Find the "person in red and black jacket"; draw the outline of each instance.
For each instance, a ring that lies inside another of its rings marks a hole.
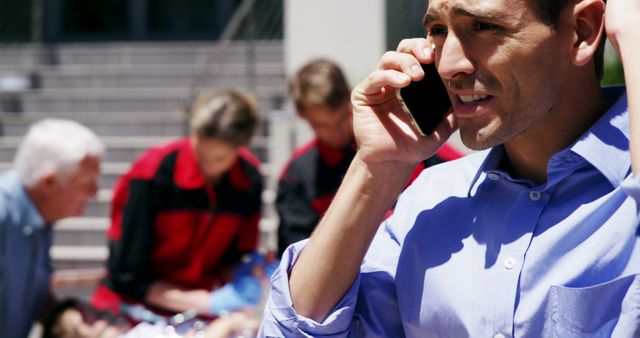
[[[307,121],[315,134],[315,138],[294,151],[289,161],[285,166],[279,178],[276,205],[279,217],[278,238],[278,246],[279,256],[291,244],[309,237],[330,204],[355,154],[356,149],[353,132],[351,114],[350,90],[342,70],[334,62],[324,59],[317,59],[306,64],[295,74],[290,83],[290,92],[297,114]],[[462,156],[452,147],[445,145],[437,154],[417,166],[410,182],[426,167]]]
[[[258,224],[261,214],[261,196],[263,182],[258,159],[244,148],[250,141],[258,122],[257,109],[244,97],[235,91],[225,91],[201,97],[194,103],[190,120],[190,136],[146,151],[116,183],[112,203],[111,226],[108,232],[110,255],[107,264],[108,276],[94,294],[92,302],[98,309],[122,310],[121,299],[127,304],[140,303],[150,308],[178,312],[195,309],[202,315],[214,315],[250,306],[259,300],[259,286],[249,272],[242,276],[233,273],[242,256],[255,250],[258,242]]]

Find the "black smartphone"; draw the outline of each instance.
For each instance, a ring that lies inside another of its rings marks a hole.
[[[433,63],[429,64],[422,64],[425,76],[419,81],[414,81],[406,87],[397,90],[397,96],[403,109],[409,116],[414,126],[421,135],[426,136],[434,132],[440,122],[450,110],[452,106],[446,88]]]

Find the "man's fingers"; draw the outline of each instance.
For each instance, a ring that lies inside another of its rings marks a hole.
[[[433,43],[430,39],[426,38],[414,38],[410,39],[405,39],[400,42],[395,52],[409,54],[413,55],[420,63],[427,64],[434,62],[434,52]]]
[[[400,71],[409,76],[413,81],[417,81],[421,79],[424,75],[424,70],[423,72],[420,62],[416,58],[409,54],[390,51],[384,54],[381,58],[378,65],[378,70],[382,70],[391,69],[395,70]]]
[[[434,135],[440,140],[446,141],[457,128],[457,125],[455,117],[452,111],[450,111],[441,122],[438,126],[434,132]]]
[[[377,70],[373,72],[362,82],[356,87],[355,93],[365,95],[365,96],[378,95],[383,92],[385,87],[401,88],[406,86],[410,83],[411,79],[405,74],[403,72],[391,69],[385,70]]]

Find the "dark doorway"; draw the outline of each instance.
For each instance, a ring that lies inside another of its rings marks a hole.
[[[64,41],[132,40],[136,41],[153,40],[216,40],[237,8],[240,0],[102,0],[98,1],[82,0],[45,0],[46,39],[51,42]],[[18,2],[21,0],[8,0]]]

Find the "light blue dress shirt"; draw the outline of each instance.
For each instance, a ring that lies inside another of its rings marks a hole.
[[[543,184],[513,178],[500,168],[505,149],[499,147],[427,169],[400,197],[394,214],[380,226],[361,267],[360,275],[323,324],[298,315],[292,307],[288,285],[288,271],[304,246],[304,241],[288,248],[272,280],[272,292],[265,311],[260,337],[548,337],[640,337],[640,179],[631,176],[630,164],[628,119],[626,95],[620,89],[605,91],[612,105],[606,114],[570,147],[554,155],[548,163],[548,181]]]
[[[45,226],[42,217],[27,194],[14,171],[0,174],[0,337],[15,338],[27,337],[32,325],[36,320],[42,309],[50,291],[50,283],[51,267],[49,253],[52,237],[51,226]]]

